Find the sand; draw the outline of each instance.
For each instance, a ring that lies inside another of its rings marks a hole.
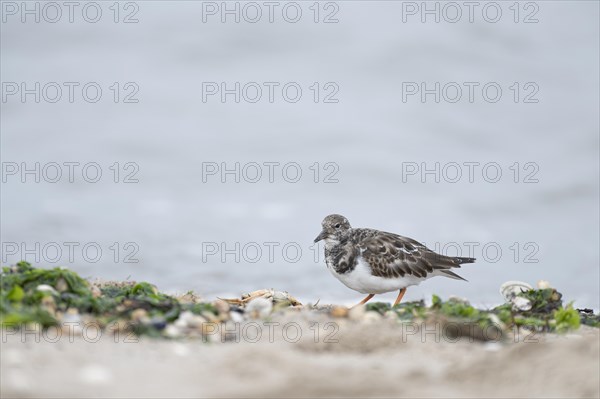
[[[98,337],[91,329],[82,336],[62,336],[57,340],[47,334],[3,331],[1,353],[1,393],[3,398],[14,397],[255,397],[559,397],[600,397],[600,335],[598,329],[586,327],[567,335],[541,334],[500,342],[482,342],[465,338],[449,340],[429,325],[426,330],[408,329],[389,319],[357,320],[321,318],[309,320],[298,316],[284,320],[273,319],[279,326],[259,321],[239,325],[239,334],[210,334],[208,342],[198,339],[173,340],[142,338],[104,333]],[[263,334],[256,340],[259,328]],[[223,344],[221,337],[230,339]]]

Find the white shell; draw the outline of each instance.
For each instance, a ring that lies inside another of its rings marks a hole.
[[[188,311],[183,311],[179,316],[174,322],[173,324],[176,328],[181,329],[188,327],[188,323],[194,315],[192,312]]]
[[[258,297],[249,302],[246,306],[246,312],[255,317],[263,318],[268,316],[270,314],[273,307],[272,301],[269,299]]]
[[[230,311],[232,312],[229,312],[230,320],[235,323],[241,323],[245,320],[244,319],[243,315],[238,312],[234,311]]]
[[[540,289],[545,289],[552,288],[550,283],[548,281],[544,280],[539,280],[537,283],[537,288]]]
[[[500,288],[500,292],[503,296],[507,302],[512,302],[513,298],[514,298],[519,294],[525,291],[531,290],[534,288],[529,284],[524,282],[518,281],[508,281],[503,283]]]
[[[273,301],[278,302],[283,302],[288,300],[289,296],[290,295],[286,292],[282,291],[274,291],[273,294]]]
[[[58,292],[52,286],[45,284],[41,284],[36,287],[36,290],[43,292],[48,292],[54,294],[58,294]]]
[[[171,338],[175,338],[183,336],[179,328],[172,324],[168,324],[164,330],[163,334],[168,337]]]
[[[531,310],[532,306],[532,304],[530,300],[526,298],[520,297],[514,297],[511,302],[512,302],[513,306],[514,309],[520,311],[527,311]]]

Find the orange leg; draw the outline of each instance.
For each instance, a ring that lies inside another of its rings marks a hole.
[[[363,305],[369,301],[369,300],[373,298],[375,294],[370,294],[360,302],[357,304],[352,307],[354,307],[358,306]]]
[[[399,304],[403,297],[406,291],[406,288],[404,288],[400,290],[398,296],[393,305],[393,307],[394,307]]]

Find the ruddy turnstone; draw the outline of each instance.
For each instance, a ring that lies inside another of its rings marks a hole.
[[[344,216],[333,214],[326,217],[322,223],[322,231],[313,242],[325,240],[325,256],[326,264],[331,273],[347,287],[364,294],[369,294],[358,305],[367,303],[374,295],[399,290],[394,306],[400,302],[408,286],[416,285],[434,276],[441,276],[467,281],[449,269],[459,268],[461,264],[474,262],[475,258],[445,256],[436,253],[415,240],[395,234],[366,228],[352,228]]]

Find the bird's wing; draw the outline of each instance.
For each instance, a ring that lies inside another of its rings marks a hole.
[[[448,269],[455,267],[460,267],[460,259],[441,255],[434,252],[415,240],[391,233],[378,232],[375,234],[366,236],[357,243],[361,251],[361,255],[370,266],[374,275],[389,278],[408,276],[425,277],[438,270],[449,277],[463,279]]]

